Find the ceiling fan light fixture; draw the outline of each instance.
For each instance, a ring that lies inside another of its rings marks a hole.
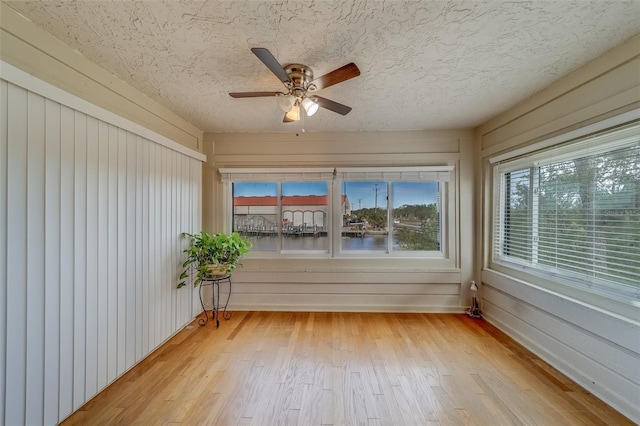
[[[300,120],[300,107],[298,103],[296,102],[292,107],[290,111],[287,112],[286,116],[289,120],[296,121]]]
[[[251,92],[232,92],[228,94],[233,98],[277,97],[279,107],[285,112],[284,123],[288,123],[301,120],[301,106],[305,111],[306,115],[310,117],[314,115],[320,106],[326,109],[345,116],[352,108],[340,103],[315,95],[315,92],[351,79],[360,75],[360,70],[353,62],[336,69],[315,79],[311,68],[303,64],[290,64],[283,67],[267,48],[255,48],[250,49],[264,65],[284,84],[284,91],[278,92],[269,91]]]
[[[278,97],[278,99],[279,107],[285,112],[290,112],[295,102],[295,97],[291,94],[285,94],[287,95],[282,95]]]
[[[311,99],[310,98],[306,98],[302,100],[302,105],[306,112],[307,116],[311,117],[312,116],[318,111],[319,105]]]

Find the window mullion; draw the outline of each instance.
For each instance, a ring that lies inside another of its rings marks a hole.
[[[283,243],[282,239],[284,238],[283,225],[282,201],[283,197],[282,192],[282,182],[277,182],[277,224],[276,222],[277,235],[278,237],[276,243],[277,251],[279,254],[282,250]]]
[[[539,251],[539,206],[539,194],[540,190],[539,185],[539,167],[532,167],[530,172],[531,214],[531,261],[534,265],[538,263]]]
[[[392,253],[393,237],[393,210],[391,200],[393,200],[391,186],[392,188],[391,182],[387,181],[386,183],[387,187],[386,195],[387,203],[387,231],[388,235],[386,253]]]

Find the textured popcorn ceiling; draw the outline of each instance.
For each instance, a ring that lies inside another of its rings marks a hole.
[[[5,1],[48,32],[204,131],[320,131],[344,131],[467,128],[480,124],[640,32],[640,0],[466,1],[59,1]],[[316,115],[295,124],[284,124],[275,98],[232,99],[229,91],[280,91],[284,86],[250,51],[251,46],[268,48],[281,64],[302,63],[312,67],[316,78],[353,60],[361,70],[361,76],[318,92],[322,96],[350,106],[354,109],[347,117],[322,109]]]

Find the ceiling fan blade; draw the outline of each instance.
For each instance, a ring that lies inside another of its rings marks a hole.
[[[285,114],[283,119],[283,123],[290,123],[295,121],[293,120],[288,117],[286,113]]]
[[[312,81],[311,84],[314,84],[316,87],[316,91],[336,84],[358,76],[360,75],[360,71],[358,67],[353,63],[349,63]]]
[[[318,96],[312,96],[316,102],[319,106],[330,110],[342,115],[346,115],[353,109],[350,107],[325,98]]]
[[[283,83],[289,82],[290,79],[287,73],[281,65],[271,53],[265,48],[252,48],[251,50]]]
[[[232,92],[234,93],[229,93],[230,96],[234,98],[239,98],[260,97],[267,97],[276,96],[281,93],[279,92]]]

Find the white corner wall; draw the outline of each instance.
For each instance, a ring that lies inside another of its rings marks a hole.
[[[187,243],[180,234],[201,229],[201,184],[203,155],[54,87],[2,62],[0,72],[0,277],[0,424],[58,424],[192,320],[196,310],[195,291],[188,287],[177,290],[181,252]]]
[[[477,132],[476,193],[481,195],[481,212],[476,221],[476,263],[482,267],[482,307],[485,318],[591,392],[636,422],[640,423],[640,307],[597,298],[583,292],[551,287],[530,276],[494,266],[490,262],[491,238],[491,168],[487,159],[499,154],[505,154],[533,143],[618,116],[640,107],[640,35],[600,57],[480,127]]]
[[[357,258],[247,258],[233,276],[233,293],[230,303],[233,309],[261,310],[436,312],[462,313],[468,308],[471,298],[466,284],[473,278],[473,202],[473,133],[469,130],[297,133],[293,129],[291,133],[251,134],[206,133],[204,151],[210,160],[204,170],[203,222],[205,230],[215,232],[227,229],[231,207],[225,204],[218,168],[231,167],[277,168],[296,167],[367,167],[453,165],[456,169],[450,194],[453,200],[449,226],[451,238],[451,257],[445,260],[410,258],[377,259]]]

